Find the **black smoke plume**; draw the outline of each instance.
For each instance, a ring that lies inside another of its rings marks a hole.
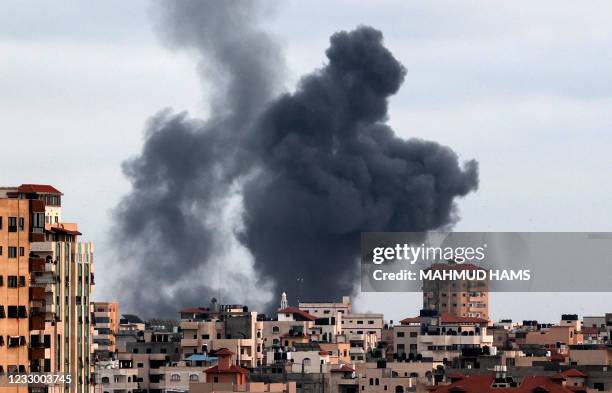
[[[128,162],[124,169],[134,188],[117,209],[119,243],[142,273],[124,284],[131,307],[162,315],[171,315],[181,306],[205,304],[216,292],[207,284],[180,286],[164,291],[170,284],[202,274],[201,266],[211,266],[226,239],[216,236],[218,209],[232,189],[243,198],[243,224],[236,236],[252,255],[259,285],[273,284],[276,291],[284,289],[303,300],[331,300],[354,291],[361,231],[419,231],[451,227],[457,219],[454,200],[478,188],[477,162],[460,163],[452,149],[430,141],[400,139],[386,123],[389,97],[398,91],[406,70],[383,45],[382,33],[368,26],[332,35],[325,65],[302,79],[295,92],[272,99],[278,85],[276,67],[283,70],[278,49],[266,34],[252,25],[245,9],[253,3],[229,2],[219,10],[219,2],[178,2],[164,8],[175,45],[196,47],[208,63],[225,72],[214,96],[210,119],[205,122],[164,112],[152,119],[141,155]],[[246,302],[251,299],[240,299],[227,287],[226,299]],[[226,26],[241,21],[245,26]]]

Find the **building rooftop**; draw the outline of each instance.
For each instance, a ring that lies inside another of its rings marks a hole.
[[[472,317],[466,317],[456,316],[449,313],[443,312],[439,317],[441,323],[445,324],[460,323],[467,323],[484,324],[488,323],[488,320],[482,318]],[[400,321],[400,324],[405,325],[416,323],[421,323],[424,319],[424,317],[419,316],[417,317],[406,318]]]
[[[286,307],[288,308],[279,309],[278,312],[280,314],[291,314],[298,315],[308,320],[314,321],[318,318],[298,308],[294,307]]]
[[[459,393],[463,392],[468,393],[485,393],[489,392],[504,393],[566,393],[573,392],[573,390],[564,386],[556,380],[552,378],[544,376],[527,376],[514,387],[492,387],[496,380],[494,375],[473,375],[469,376],[462,376],[450,384],[432,387],[430,391],[436,393]]]
[[[63,195],[63,193],[54,187],[50,185],[38,184],[22,184],[16,189],[20,193],[39,193],[56,194]]]

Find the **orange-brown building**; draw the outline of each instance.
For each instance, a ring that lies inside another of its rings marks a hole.
[[[63,223],[61,219],[61,192],[49,185],[24,184],[19,187],[0,187],[0,333],[0,371],[7,373],[31,373],[38,372],[71,374],[71,380],[68,392],[88,392],[90,388],[91,357],[90,294],[93,289],[93,244],[79,242],[78,238],[81,234],[74,223]],[[50,386],[48,391],[64,391],[64,386]]]

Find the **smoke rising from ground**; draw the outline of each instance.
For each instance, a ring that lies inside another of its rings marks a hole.
[[[386,124],[389,97],[398,91],[406,70],[383,45],[382,33],[368,26],[332,35],[325,65],[302,79],[294,93],[274,97],[281,80],[283,65],[278,47],[253,21],[258,13],[251,2],[189,2],[164,3],[162,20],[171,45],[195,49],[202,55],[201,69],[217,88],[212,96],[211,115],[207,121],[191,120],[184,114],[160,113],[150,122],[142,152],[123,167],[134,188],[117,208],[118,229],[116,238],[138,276],[124,279],[123,289],[130,308],[152,314],[172,316],[180,307],[206,304],[219,290],[209,278],[212,265],[228,239],[218,236],[219,210],[230,193],[239,194],[243,204],[242,224],[235,235],[253,257],[256,288],[274,283],[276,292],[287,290],[292,299],[311,300],[332,299],[353,292],[356,279],[361,231],[418,231],[450,227],[456,220],[454,200],[478,188],[477,162],[460,163],[452,149],[433,142],[401,139]],[[249,278],[225,268],[223,283],[226,299],[251,303],[253,299],[243,298],[233,288],[248,285]],[[174,284],[201,276],[198,286]],[[234,277],[233,285],[224,277]]]

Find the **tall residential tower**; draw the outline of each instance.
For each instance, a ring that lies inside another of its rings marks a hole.
[[[71,374],[71,385],[51,387],[48,391],[85,393],[90,391],[93,344],[90,320],[90,295],[93,289],[93,243],[79,241],[80,234],[76,224],[62,222],[61,192],[49,185],[24,184],[19,187],[0,187],[0,285],[0,331],[4,332],[0,340],[0,371],[24,373],[41,372]]]

